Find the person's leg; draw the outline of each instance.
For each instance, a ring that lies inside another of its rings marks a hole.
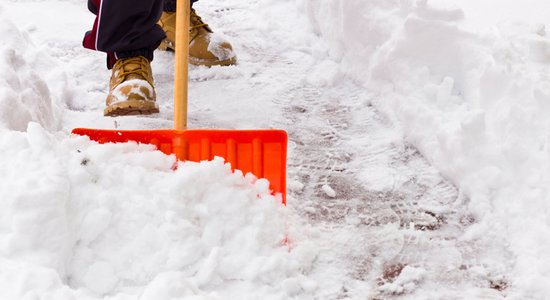
[[[151,60],[153,59],[153,52],[164,38],[165,34],[161,27],[157,23],[163,10],[164,5],[163,0],[88,0],[88,9],[97,16],[96,17],[92,30],[87,32],[84,38],[83,43],[84,47],[90,49],[108,53],[108,67],[111,68],[115,63],[117,58],[122,58],[139,56],[143,56]]]
[[[219,65],[231,65],[236,63],[236,56],[230,43],[219,37],[215,37],[212,30],[202,19],[193,8],[191,8],[190,17],[190,28],[189,63],[196,65],[210,66]],[[166,33],[167,37],[161,44],[159,49],[164,50],[175,50],[175,22],[176,0],[165,0],[164,5],[164,11],[159,22]],[[191,5],[199,0],[191,0]]]
[[[83,44],[87,48],[107,53],[107,67],[112,70],[110,82],[110,90],[106,100],[106,107],[103,113],[107,116],[145,114],[158,113],[158,107],[155,102],[156,98],[150,62],[153,58],[153,52],[165,36],[164,31],[156,24],[162,12],[163,6],[163,0],[88,0],[88,7],[92,13],[97,14],[92,30],[86,33]]]

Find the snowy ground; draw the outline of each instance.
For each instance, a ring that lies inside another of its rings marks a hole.
[[[266,191],[263,181],[230,173],[221,161],[182,164],[173,172],[174,161],[144,145],[99,145],[68,134],[73,127],[114,128],[171,128],[173,56],[159,51],[153,64],[161,113],[153,117],[103,118],[102,113],[109,75],[103,55],[83,49],[79,41],[94,19],[80,0],[6,0],[0,3],[0,16],[6,21],[0,25],[0,150],[0,299],[501,299],[545,299],[548,293],[550,217],[550,120],[550,43],[543,23],[548,19],[550,5],[542,1],[492,1],[284,0],[254,0],[200,1],[196,8],[218,33],[231,40],[239,58],[238,66],[211,69],[190,67],[190,128],[283,128],[289,132],[288,207],[281,207]]]

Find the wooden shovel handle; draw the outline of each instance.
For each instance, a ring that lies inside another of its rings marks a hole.
[[[189,0],[178,0],[176,10],[175,55],[174,86],[174,129],[179,130],[183,130],[187,129],[187,113],[188,91],[188,70],[189,40],[190,4]]]

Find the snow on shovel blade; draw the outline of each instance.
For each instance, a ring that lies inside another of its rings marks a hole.
[[[259,178],[266,178],[270,183],[271,190],[275,193],[281,193],[283,201],[286,205],[286,172],[287,134],[284,130],[208,130],[204,129],[182,130],[108,130],[77,128],[72,130],[73,134],[88,136],[92,140],[102,143],[119,143],[131,141],[147,144],[152,144],[165,154],[175,154],[178,159],[194,161],[212,160],[216,156],[222,157],[231,164],[232,170],[239,169],[245,174],[250,172]]]

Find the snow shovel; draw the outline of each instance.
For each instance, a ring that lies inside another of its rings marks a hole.
[[[102,143],[117,143],[133,141],[139,143],[152,144],[166,154],[174,154],[180,160],[198,161],[211,160],[216,156],[222,157],[231,164],[232,170],[239,169],[245,174],[250,172],[259,178],[266,178],[270,183],[270,189],[275,194],[281,194],[283,203],[286,203],[286,170],[287,134],[284,130],[272,129],[250,130],[200,129],[187,129],[188,66],[190,5],[189,0],[183,1],[179,0],[177,4],[176,17],[176,39],[174,89],[174,129],[146,130],[110,130],[79,128],[73,129],[72,134],[85,135],[92,140]]]

